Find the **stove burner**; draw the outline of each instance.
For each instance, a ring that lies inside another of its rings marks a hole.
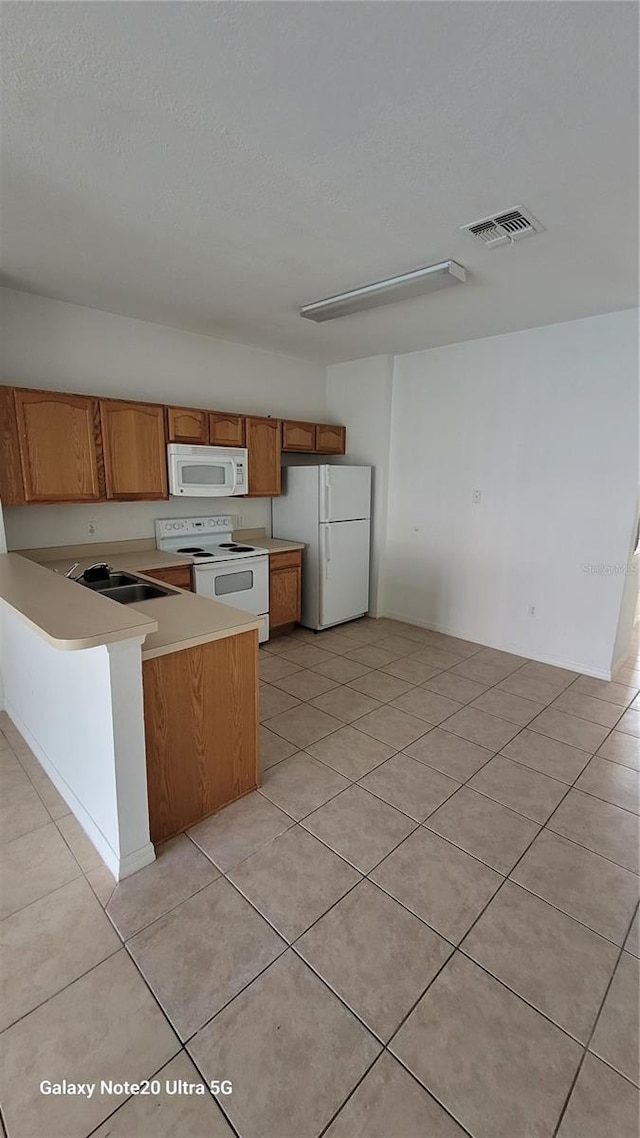
[[[205,551],[200,547],[184,547],[177,550],[178,553],[199,554],[203,553]]]
[[[215,556],[213,553],[202,550],[192,554],[194,558],[209,558]]]
[[[230,542],[228,543],[220,543],[219,548],[223,549],[227,549],[236,552],[252,552],[254,547],[247,546],[238,544],[234,542]]]

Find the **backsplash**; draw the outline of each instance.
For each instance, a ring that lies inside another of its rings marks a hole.
[[[87,505],[58,505],[4,508],[4,521],[8,550],[33,549],[42,547],[122,541],[146,537],[155,538],[154,522],[156,518],[186,517],[229,514],[234,517],[234,528],[264,528],[269,535],[271,531],[270,500],[261,498],[250,499],[232,498],[202,498],[185,500],[172,498],[168,501],[95,503]],[[90,522],[95,524],[95,533],[89,534]]]

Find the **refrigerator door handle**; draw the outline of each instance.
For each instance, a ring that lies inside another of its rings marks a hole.
[[[325,527],[324,553],[325,567],[325,577],[328,577],[329,573],[329,563],[331,560],[331,538],[329,525]]]
[[[325,520],[327,521],[331,520],[331,493],[330,468],[326,465],[324,473],[324,506]]]

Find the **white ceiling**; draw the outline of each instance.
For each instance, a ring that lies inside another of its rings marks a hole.
[[[12,3],[4,5],[4,283],[13,287],[126,315],[326,361],[401,352],[629,307],[637,303],[637,5],[633,3],[457,2],[412,3]],[[318,326],[298,317],[298,304],[449,257],[468,268],[467,285]],[[511,247],[487,251],[457,227],[519,203],[530,208],[547,232]]]

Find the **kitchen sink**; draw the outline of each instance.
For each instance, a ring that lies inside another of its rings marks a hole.
[[[100,589],[100,596],[108,596],[109,601],[118,601],[122,604],[136,604],[140,601],[155,601],[157,596],[176,596],[180,595],[172,588],[165,588],[161,585],[149,585],[141,579],[133,585],[117,585],[113,587]]]
[[[169,597],[179,595],[176,591],[154,584],[138,581],[134,578],[134,583],[100,589],[100,594],[123,604],[132,604],[162,597]]]
[[[139,583],[139,578],[127,572],[111,572],[108,576],[92,581],[87,581],[80,578],[79,583],[92,590],[101,592],[113,588],[128,585],[134,585]]]
[[[111,571],[107,576],[94,580],[88,581],[78,578],[78,583],[108,598],[123,604],[133,604],[158,598],[178,595],[174,589],[146,581],[133,574],[123,572]]]

